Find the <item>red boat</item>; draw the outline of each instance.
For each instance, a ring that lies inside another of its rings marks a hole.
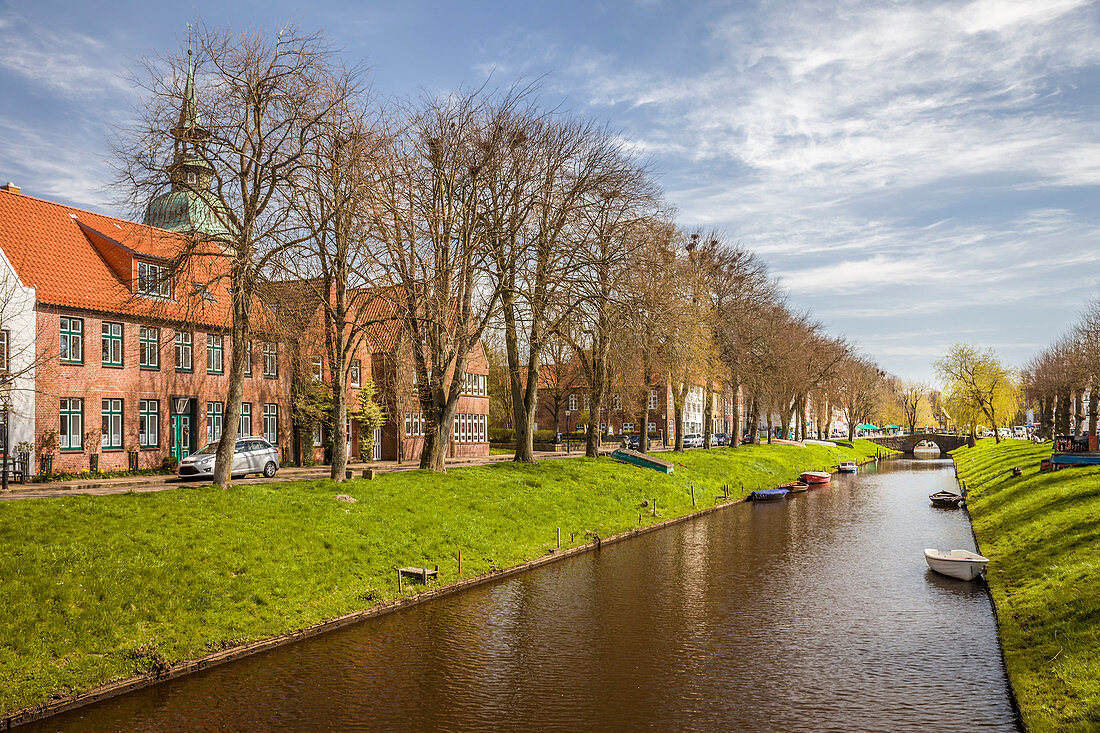
[[[811,486],[829,484],[831,480],[831,473],[820,471],[809,471],[801,474],[801,480]]]

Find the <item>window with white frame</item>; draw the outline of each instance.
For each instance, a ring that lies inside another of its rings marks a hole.
[[[207,401],[207,442],[210,443],[220,440],[223,430],[224,403],[213,401]]]
[[[622,425],[622,432],[632,432],[634,429],[634,422],[624,422]]]
[[[266,377],[277,377],[278,373],[278,360],[277,343],[271,342],[265,342],[263,346],[263,375]]]
[[[10,371],[10,329],[0,329],[0,371],[6,372]]]
[[[247,339],[245,342],[244,372],[244,376],[248,377],[252,377],[252,343],[251,339]]]
[[[311,356],[311,362],[312,378],[317,381],[323,381],[324,374],[323,361],[323,356]]]
[[[464,372],[462,393],[468,395],[483,396],[487,395],[487,375]]]
[[[568,394],[567,409],[571,411],[576,411],[578,407],[577,395],[573,393]]]
[[[349,367],[349,382],[351,387],[361,387],[361,361],[358,359],[353,359]]]
[[[651,433],[656,433],[657,429],[657,424],[654,422],[649,422],[647,428],[648,426],[648,432]]]
[[[264,438],[274,445],[277,443],[278,435],[278,405],[273,403],[264,404],[263,412],[264,432]]]
[[[583,400],[585,410],[590,410],[590,395],[585,394]]]
[[[481,443],[486,442],[487,428],[487,415],[481,414],[457,414],[454,421],[453,438],[455,443]]]
[[[139,261],[137,264],[138,276],[137,294],[147,297],[170,299],[172,293],[170,268],[162,265]]]
[[[621,396],[617,393],[612,396],[612,410],[622,410],[622,403]]]
[[[657,390],[651,389],[649,394],[648,403],[648,409],[652,410],[656,410],[658,407],[658,395]]]
[[[425,421],[422,413],[406,413],[405,418],[405,435],[409,437],[424,435],[425,425]]]
[[[319,447],[323,445],[323,441],[322,426],[319,424],[313,427],[313,435],[312,444],[314,448]]]

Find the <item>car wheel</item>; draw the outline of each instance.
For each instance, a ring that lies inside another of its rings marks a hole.
[[[274,461],[269,461],[265,466],[263,472],[263,477],[269,478],[273,477],[276,473],[277,469],[277,465]]]

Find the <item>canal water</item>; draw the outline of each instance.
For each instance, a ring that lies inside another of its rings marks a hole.
[[[405,731],[939,731],[1018,730],[1000,657],[992,610],[983,582],[968,583],[934,575],[923,562],[924,547],[975,549],[965,513],[931,508],[926,495],[954,485],[950,460],[896,459],[833,480],[831,486],[774,503],[741,505],[548,567],[33,724],[27,730],[211,731],[238,730]]]

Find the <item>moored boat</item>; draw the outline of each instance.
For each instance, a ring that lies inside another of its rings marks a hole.
[[[933,506],[943,508],[959,508],[964,500],[964,495],[944,490],[930,494],[929,498]]]
[[[799,493],[807,491],[809,487],[807,484],[800,481],[783,484],[776,488],[787,489],[789,493]]]
[[[824,471],[808,471],[801,474],[800,479],[811,486],[827,484],[831,482],[831,474]]]
[[[990,561],[981,555],[967,550],[957,549],[948,551],[926,548],[924,552],[928,566],[934,571],[938,573],[963,580],[971,580],[982,574]]]
[[[783,488],[777,488],[773,489],[764,489],[753,491],[746,497],[746,501],[768,501],[780,499],[789,493],[787,489]]]
[[[844,461],[839,464],[838,468],[839,472],[846,473],[856,473],[858,470],[858,464],[854,461]]]

